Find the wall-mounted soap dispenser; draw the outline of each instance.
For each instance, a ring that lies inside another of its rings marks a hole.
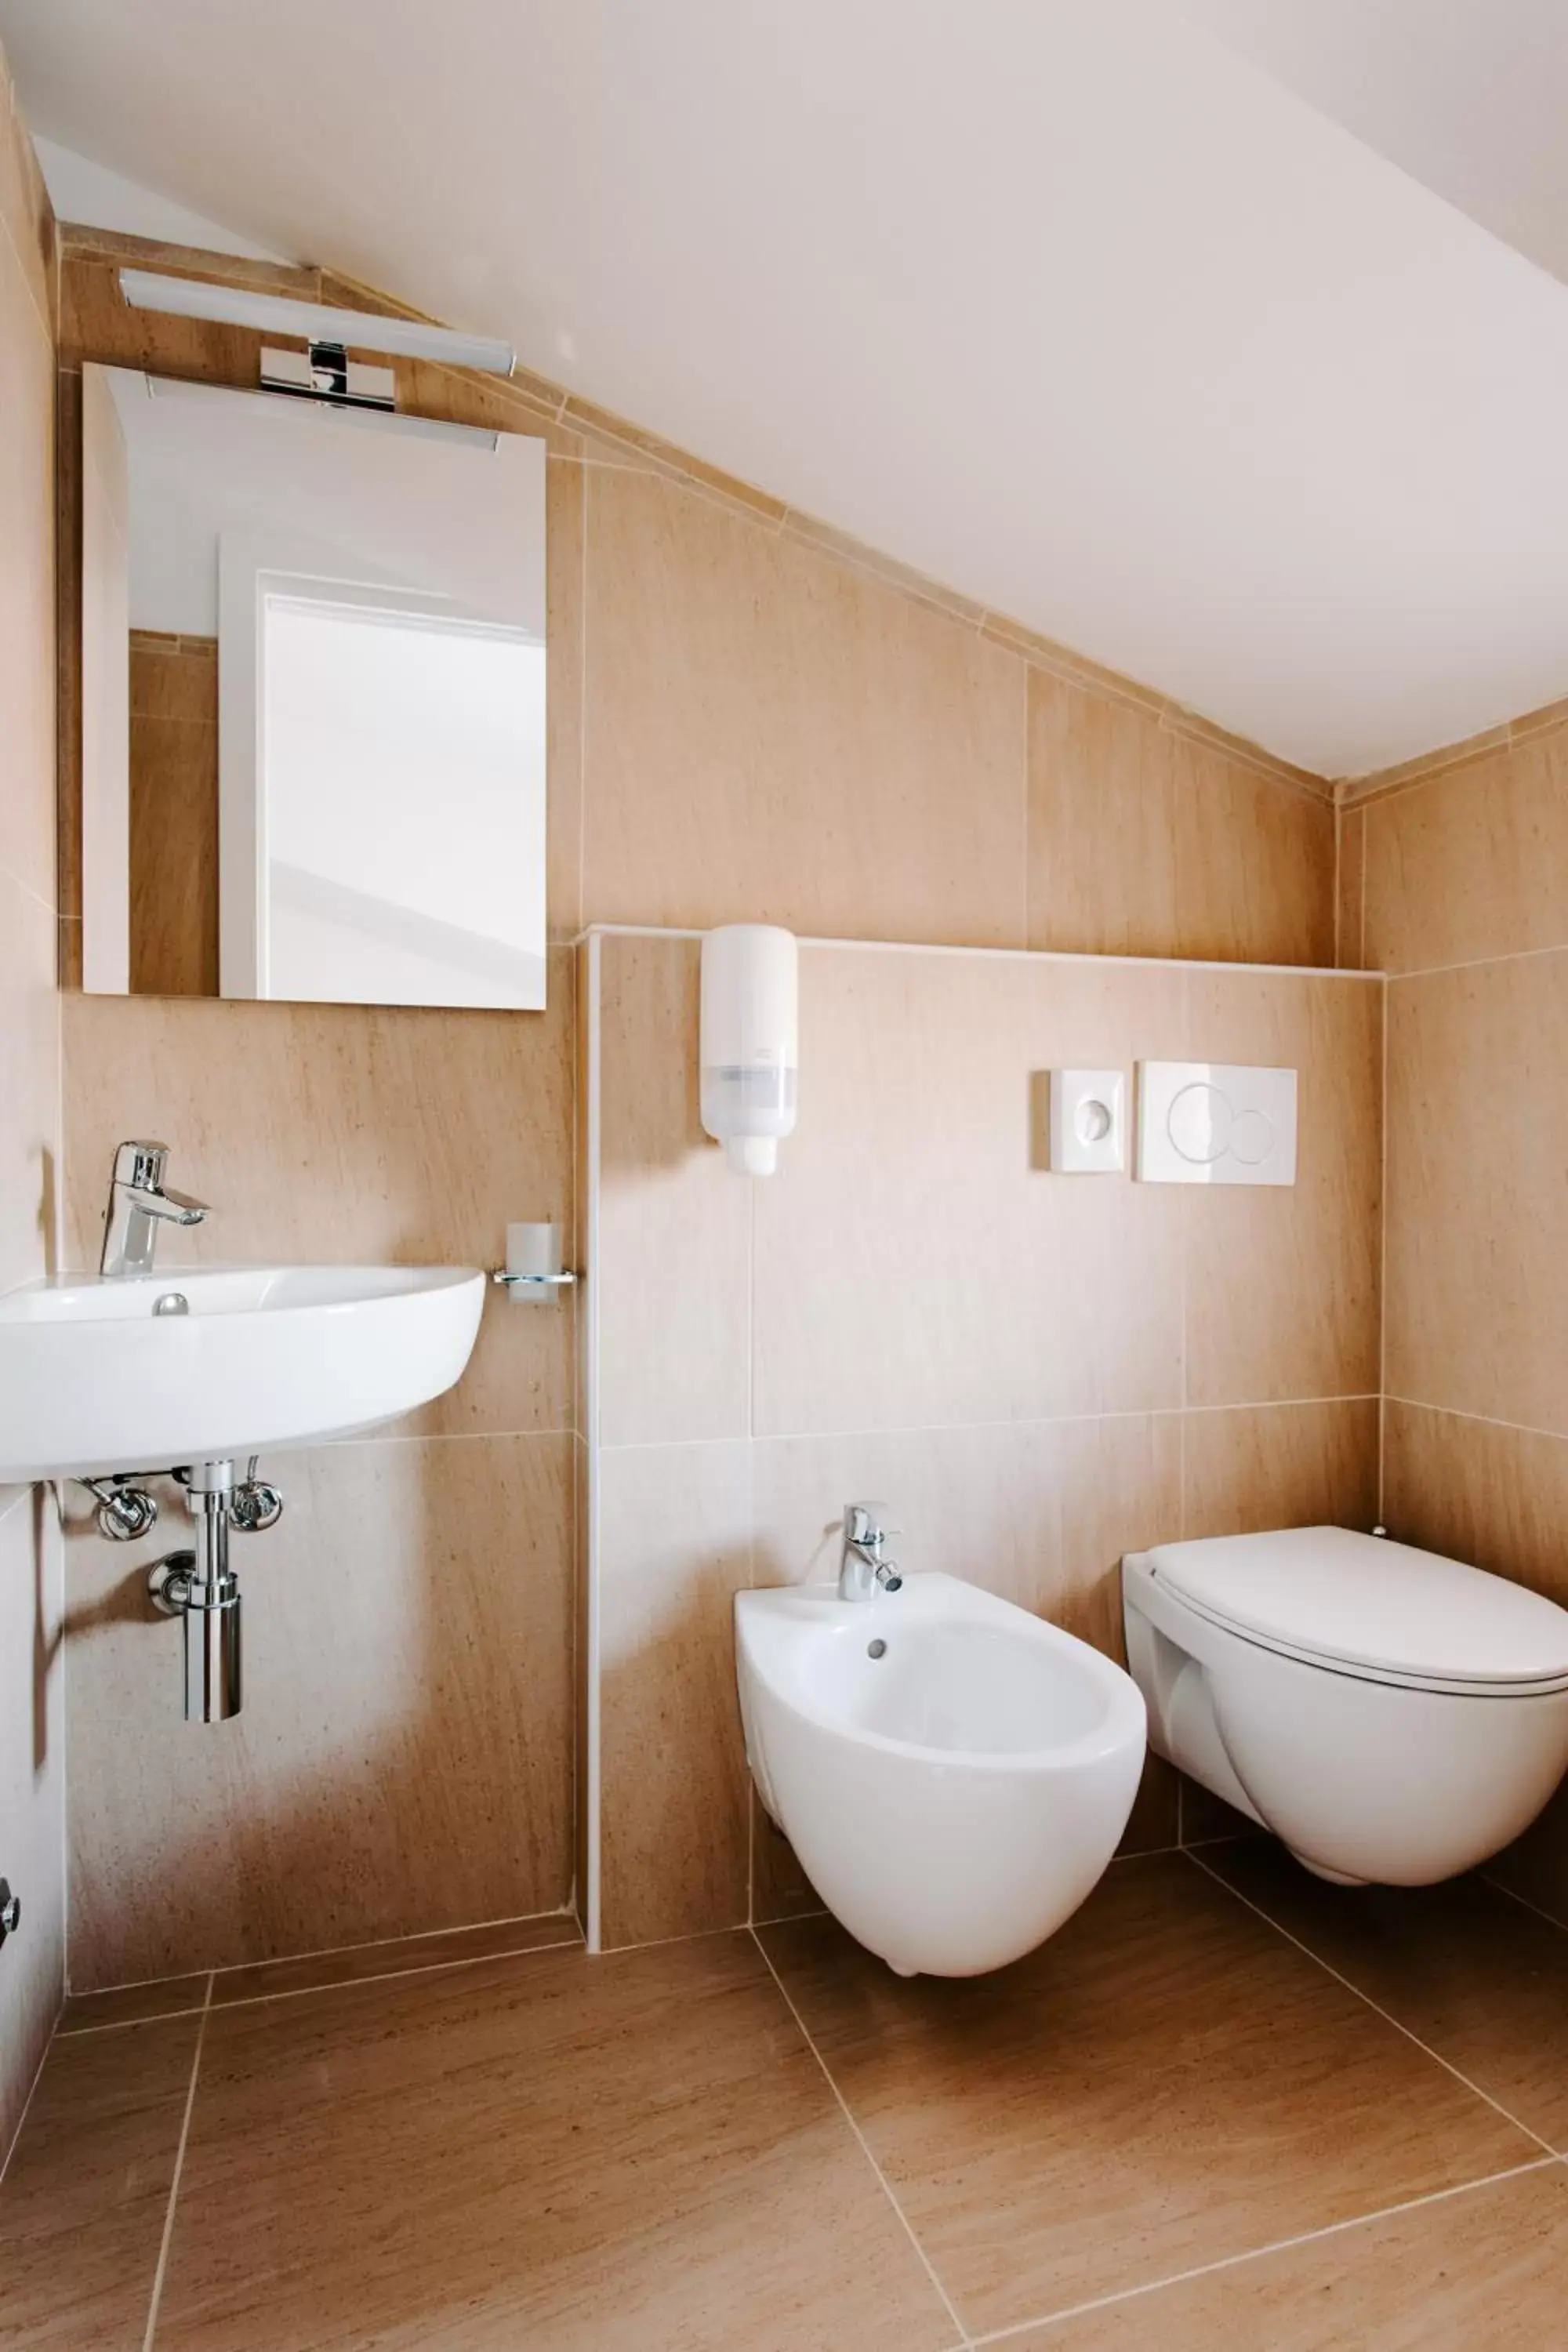
[[[724,1145],[732,1168],[752,1176],[772,1174],[777,1167],[777,1145],[795,1126],[798,1054],[798,964],[796,939],[786,929],[764,925],[732,925],[712,930],[702,940],[700,988],[700,1114],[705,1132]]]

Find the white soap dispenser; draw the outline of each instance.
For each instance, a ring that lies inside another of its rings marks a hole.
[[[710,931],[702,941],[700,1000],[700,1115],[705,1132],[724,1145],[731,1167],[747,1175],[768,1175],[776,1171],[778,1141],[791,1133],[795,1126],[798,1055],[798,965],[796,940],[779,927],[742,923]]]

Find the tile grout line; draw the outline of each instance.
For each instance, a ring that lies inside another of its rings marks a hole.
[[[202,2011],[194,2053],[190,2078],[153,2284],[142,2352],[153,2352],[171,2248],[176,2208],[195,2105],[201,2061],[211,2010],[213,1978],[209,1972],[206,2004]]]
[[[2,2187],[10,2164],[16,2155],[54,2042],[58,2037],[58,2024],[47,2040],[36,2068],[9,2143],[0,2158],[0,2185]]]
[[[1568,1933],[1568,1925],[1505,1883],[1493,1877],[1484,1869],[1477,1873],[1488,1886],[1510,1899],[1560,1933]]]
[[[308,1962],[381,1950],[394,1951],[427,1939],[457,1935],[486,1933],[574,1918],[570,1906],[548,1910],[467,1923],[456,1928],[436,1928],[407,1936],[375,1937],[337,1946],[315,1948],[260,1959],[221,1964],[178,1972],[175,1976],[121,1980],[114,1984],[94,1988],[81,1998],[139,1990],[190,1977],[210,1975],[216,1978],[265,1967],[293,1967]],[[181,2005],[182,2011],[202,2007],[199,1999]]]
[[[1510,2168],[1337,2221],[1087,2301],[1028,2318],[973,2340],[975,2347],[1005,2343],[1026,2332],[1152,2295],[1180,2284],[1235,2269],[1273,2255],[1366,2228],[1377,2222],[1471,2194],[1479,2190],[1564,2164],[1564,2158],[1550,2154]]]
[[[1211,1868],[1195,1850],[1189,1850],[1189,1860],[1216,1885],[1324,1971],[1471,2093],[1542,2149],[1547,2156],[1559,2160],[1560,2151],[1484,2090],[1294,1934]]]
[[[318,1982],[256,1992],[226,2000],[218,2000],[143,2016],[60,2029],[59,2038],[73,2038],[133,2030],[142,2025],[205,2011],[205,2008],[224,2011],[319,1994],[352,1992],[371,1986],[418,1977],[439,1977],[489,1962],[514,1959],[543,1953],[575,1949],[584,1941],[580,1927],[574,1925],[574,1932],[558,1938],[421,1965],[385,1969],[363,1975],[337,1979],[324,1978]]]
[[[696,1449],[749,1444],[761,1447],[818,1441],[863,1438],[908,1437],[989,1431],[1022,1431],[1094,1423],[1216,1415],[1227,1413],[1285,1411],[1379,1401],[1379,1391],[1375,1390],[1285,1398],[1245,1399],[1212,1403],[1173,1403],[1027,1416],[1024,1418],[842,1428],[801,1428],[759,1433],[749,1439],[743,1435],[636,1439],[604,1447],[611,1454]],[[571,1431],[541,1433],[571,1435]]]
[[[973,2342],[886,2176],[760,1937],[753,1928],[751,1932],[752,1940],[780,1995],[888,2200],[957,2333],[958,2345],[968,2352]]]
[[[1411,1410],[1463,1420],[1482,1425],[1558,1443],[1568,1443],[1568,1433],[1527,1423],[1521,1423],[1454,1407],[1390,1393],[1386,1401]]]
[[[1389,971],[1384,975],[1391,986],[1409,982],[1468,971],[1485,970],[1497,965],[1510,964],[1568,953],[1568,941],[1513,950],[1502,950],[1432,966],[1415,967],[1402,971]]]

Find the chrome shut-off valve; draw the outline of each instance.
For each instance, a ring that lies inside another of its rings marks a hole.
[[[229,1522],[236,1531],[247,1534],[266,1531],[277,1524],[283,1512],[284,1501],[280,1491],[268,1482],[258,1478],[258,1456],[249,1457],[246,1477],[236,1485],[228,1508]]]

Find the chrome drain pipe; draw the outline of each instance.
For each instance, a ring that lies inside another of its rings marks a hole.
[[[228,1720],[240,1712],[242,1694],[240,1598],[237,1579],[228,1563],[230,1517],[236,1488],[234,1462],[227,1459],[195,1465],[176,1471],[194,1524],[195,1549],[171,1554],[155,1565],[149,1575],[149,1591],[154,1606],[163,1614],[184,1618],[184,1719],[209,1724]]]

